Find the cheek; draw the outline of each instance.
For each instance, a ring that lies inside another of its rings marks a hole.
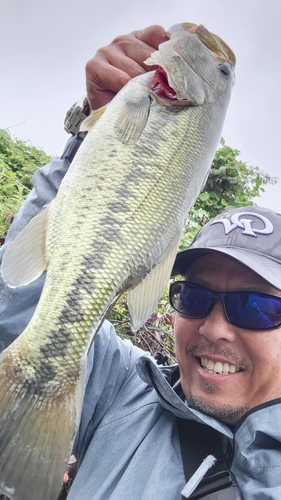
[[[281,385],[281,351],[280,340],[274,339],[274,333],[271,338],[265,334],[268,332],[263,332],[264,337],[268,337],[261,340],[263,334],[261,334],[260,339],[254,340],[251,349],[248,344],[248,352],[251,364],[252,364],[252,372],[250,380],[251,388],[253,397],[252,406],[256,406],[266,401],[269,401],[280,397],[281,395],[280,389]],[[268,333],[273,333],[273,331]]]
[[[177,314],[176,315],[174,321],[174,326],[175,344],[177,357],[181,352],[185,352],[192,343],[193,345],[198,333],[200,322],[199,320],[194,320],[186,318]]]
[[[188,329],[188,325],[186,325],[186,319],[176,314],[175,318],[174,319],[174,332],[176,344],[180,344],[185,341],[184,340],[188,334],[186,333]]]
[[[252,337],[246,340],[246,336],[244,335],[244,339],[243,346],[253,367],[254,371],[258,370],[265,375],[275,368],[276,374],[281,372],[281,337],[279,331],[277,336],[274,331],[262,332],[253,332]]]
[[[182,317],[180,317],[177,313],[174,320],[174,326],[175,346],[175,352],[177,361],[179,362],[180,354],[180,353],[184,351],[184,345],[186,340],[185,331],[185,324]]]

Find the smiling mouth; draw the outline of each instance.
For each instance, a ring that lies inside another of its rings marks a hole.
[[[211,374],[224,375],[237,373],[237,372],[241,371],[240,368],[232,364],[230,364],[226,362],[223,363],[218,361],[216,362],[206,358],[200,358],[200,363],[202,368]]]

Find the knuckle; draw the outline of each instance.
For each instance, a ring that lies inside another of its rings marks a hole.
[[[113,45],[121,46],[122,47],[128,43],[129,41],[130,43],[130,39],[133,38],[133,33],[131,33],[127,35],[120,35],[115,38],[114,39],[112,42]]]
[[[86,65],[85,66],[86,75],[90,75],[94,74],[99,66],[102,65],[103,61],[106,60],[106,56],[103,53],[103,49],[99,49],[95,55],[94,57],[87,61]]]
[[[145,40],[148,38],[163,38],[161,37],[165,36],[165,32],[164,28],[160,25],[155,25],[152,25],[142,30],[135,32],[138,39]]]

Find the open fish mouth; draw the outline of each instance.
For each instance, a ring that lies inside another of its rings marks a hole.
[[[200,40],[208,50],[214,59],[218,64],[222,64],[226,63],[234,68],[236,63],[236,59],[233,52],[230,48],[222,39],[208,31],[203,25],[197,25],[193,23],[183,23],[172,26],[166,33],[169,39],[177,38],[180,32],[187,31],[191,34],[196,34]],[[151,55],[145,62],[147,64],[156,66],[152,79],[149,84],[150,91],[159,98],[176,105],[192,106],[196,103],[178,96],[177,87],[173,88],[171,79],[164,60],[158,50],[157,52]],[[180,49],[175,45],[173,49],[189,68],[193,73],[197,74],[196,70],[189,60],[182,54]]]
[[[175,89],[170,85],[167,72],[165,70],[162,66],[158,65],[155,70],[152,80],[149,83],[149,88],[154,95],[161,100],[165,100],[169,106],[169,104],[174,104],[178,106],[194,106],[195,104],[191,101],[187,99],[179,98]]]
[[[167,72],[160,66],[158,66],[155,71],[153,79],[151,85],[150,90],[160,98],[173,101],[177,100],[177,96],[175,90],[169,85]]]

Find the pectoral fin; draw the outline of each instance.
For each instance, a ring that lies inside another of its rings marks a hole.
[[[115,127],[118,136],[122,143],[126,145],[131,145],[137,142],[141,135],[146,125],[150,110],[151,104],[151,99],[148,93],[144,92],[141,86],[140,90],[136,85],[136,91],[132,97],[128,97],[118,116]]]
[[[175,237],[171,243],[169,251],[159,265],[158,264],[142,282],[134,288],[128,291],[128,307],[131,319],[131,327],[133,331],[137,331],[140,327],[149,318],[156,307],[162,294],[168,282],[176,255],[180,239],[181,234]]]
[[[51,202],[45,209],[32,219],[20,233],[16,237],[7,248],[4,254],[2,262],[1,271],[3,279],[11,287],[16,287],[26,285],[39,277],[43,271],[47,269],[48,263],[45,254],[45,249],[46,229],[52,203]]]
[[[105,112],[107,105],[104,105],[98,109],[91,112],[91,114],[81,123],[79,131],[82,132],[89,131],[96,123],[103,114]]]

